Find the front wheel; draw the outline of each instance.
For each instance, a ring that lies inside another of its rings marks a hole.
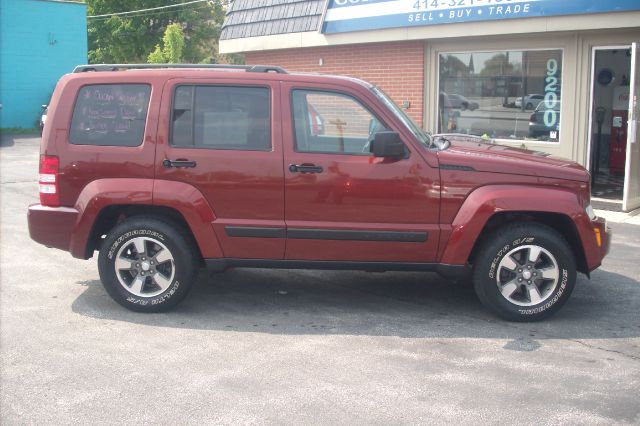
[[[554,230],[544,225],[530,222],[524,222],[504,226],[493,232],[481,248],[474,262],[473,282],[476,293],[483,304],[501,317],[513,321],[537,321],[548,317],[560,309],[566,302],[574,288],[577,274],[575,258],[571,249],[563,237]]]
[[[195,280],[198,268],[196,252],[178,227],[154,218],[133,217],[119,224],[111,230],[103,242],[98,259],[98,264],[101,280],[107,292],[116,302],[129,309],[140,312],[158,312],[170,309],[185,297]]]

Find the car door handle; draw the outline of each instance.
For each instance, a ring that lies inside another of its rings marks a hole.
[[[197,163],[195,161],[185,160],[179,159],[181,160],[173,160],[165,159],[162,164],[166,168],[171,168],[173,167],[178,168],[183,167],[188,168],[192,168],[196,167]]]
[[[321,166],[317,166],[313,164],[300,164],[302,165],[291,164],[289,167],[289,171],[293,173],[299,172],[300,173],[321,173],[323,172],[323,168]]]

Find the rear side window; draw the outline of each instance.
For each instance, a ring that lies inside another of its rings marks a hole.
[[[176,87],[174,92],[171,137],[171,145],[179,147],[205,148],[209,149],[271,151],[271,127],[270,92],[268,88],[256,87],[203,86],[183,85]]]
[[[81,145],[122,146],[137,146],[141,144],[143,139],[151,89],[149,85],[141,84],[105,84],[84,86],[80,89],[74,108],[69,138],[72,144]]]

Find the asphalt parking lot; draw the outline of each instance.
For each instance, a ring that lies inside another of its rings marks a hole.
[[[615,235],[611,253],[590,281],[582,275],[571,299],[559,314],[546,322],[530,324],[505,323],[484,310],[468,287],[452,285],[430,273],[377,273],[262,270],[239,269],[209,278],[203,273],[188,298],[173,311],[165,314],[135,314],[112,302],[99,282],[96,260],[75,260],[67,253],[38,245],[28,238],[26,207],[37,200],[38,137],[3,136],[0,151],[0,282],[1,424],[139,424],[435,424],[640,424],[640,226],[613,223]]]

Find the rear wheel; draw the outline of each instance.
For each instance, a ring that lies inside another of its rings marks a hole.
[[[480,250],[474,262],[474,288],[481,302],[491,310],[503,318],[514,321],[534,321],[544,319],[560,309],[567,300],[574,288],[577,274],[575,260],[571,249],[563,237],[554,230],[544,225],[526,222],[507,225],[492,233]]]
[[[135,217],[124,221],[115,227],[104,240],[99,254],[98,263],[101,280],[106,290],[115,301],[131,310],[142,312],[157,312],[170,309],[182,300],[187,294],[196,278],[198,266],[195,250],[177,227],[163,221],[152,218]]]

